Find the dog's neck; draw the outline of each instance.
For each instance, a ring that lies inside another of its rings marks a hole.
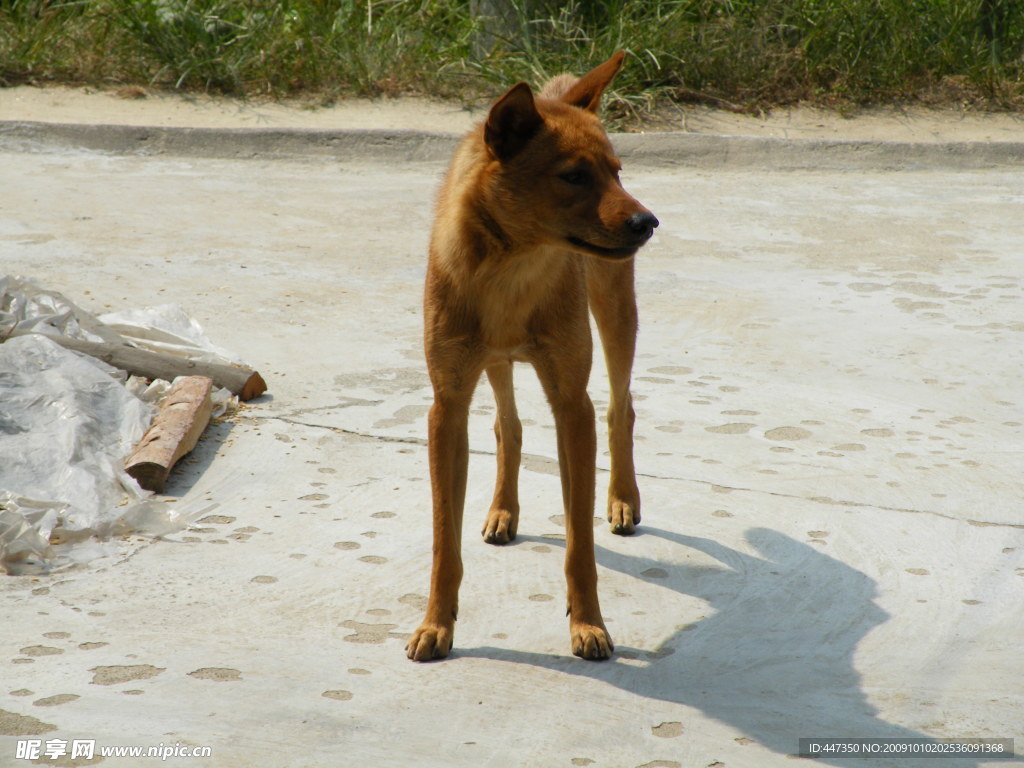
[[[513,250],[514,245],[512,239],[493,216],[485,203],[479,199],[473,202],[476,221],[482,226],[484,236],[492,240],[494,248],[486,248],[485,251],[507,254]]]

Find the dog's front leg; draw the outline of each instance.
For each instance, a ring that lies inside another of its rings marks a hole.
[[[458,392],[435,392],[435,399],[428,418],[428,448],[433,505],[433,560],[430,590],[426,615],[420,626],[412,635],[406,647],[408,657],[418,662],[447,657],[452,647],[455,622],[458,610],[458,592],[463,573],[461,554],[462,525],[468,466],[468,413],[472,392],[470,387]]]
[[[536,367],[545,389],[555,417],[560,469],[566,518],[566,550],[565,569],[567,585],[567,610],[570,622],[571,647],[574,654],[586,659],[601,660],[609,657],[615,648],[604,624],[598,599],[593,527],[595,496],[596,433],[594,409],[586,389],[589,372],[589,348],[580,345],[587,356],[576,359],[568,357]]]
[[[572,652],[585,659],[599,660],[609,658],[614,647],[603,621],[598,596],[593,527],[595,492],[596,433],[594,407],[584,390],[571,400],[562,403],[556,421],[560,454],[567,468],[563,473],[563,484],[568,483],[566,515],[566,552],[565,569],[567,584],[567,596]]]
[[[607,505],[607,519],[614,534],[632,535],[641,519],[639,490],[636,480],[633,451],[633,430],[635,419],[630,388],[638,325],[638,320],[634,286],[634,264],[632,260],[625,262],[606,262],[591,259],[586,272],[589,304],[601,337],[609,377],[610,401],[607,415],[611,469]]]

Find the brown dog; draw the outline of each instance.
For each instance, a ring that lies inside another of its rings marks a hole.
[[[602,93],[622,65],[622,52],[582,77],[559,76],[535,98],[525,82],[513,87],[493,105],[486,121],[464,139],[454,156],[439,197],[430,247],[425,293],[425,351],[435,399],[429,414],[429,460],[433,502],[433,565],[426,617],[407,644],[407,655],[418,662],[443,657],[451,650],[462,573],[461,540],[468,460],[468,415],[470,402],[481,372],[486,372],[495,394],[498,471],[495,496],[482,533],[487,542],[498,544],[515,539],[519,512],[517,489],[522,429],[513,400],[512,363],[532,363],[553,410],[567,528],[565,565],[572,650],[586,659],[606,659],[614,649],[599,608],[593,539],[596,445],[595,413],[586,389],[593,357],[587,304],[596,319],[605,351],[612,395],[608,415],[612,461],[607,516],[615,533],[632,534],[641,514],[632,456],[634,416],[629,389],[637,326],[632,256],[651,236],[659,221],[623,189],[618,178],[620,163],[595,113]]]

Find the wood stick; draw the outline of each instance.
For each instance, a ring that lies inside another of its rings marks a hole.
[[[156,492],[162,492],[170,472],[179,459],[191,451],[209,422],[212,410],[211,394],[214,382],[206,376],[189,376],[179,380],[159,403],[159,410],[152,424],[126,461],[125,469],[144,489]]]
[[[211,363],[152,352],[127,345],[102,342],[91,342],[60,336],[45,335],[46,337],[65,348],[89,355],[130,373],[152,379],[163,379],[171,381],[180,376],[200,375],[210,378],[217,386],[226,388],[245,402],[265,392],[268,387],[259,373],[251,369],[225,364]],[[15,329],[11,332],[15,337],[32,331],[20,332]]]

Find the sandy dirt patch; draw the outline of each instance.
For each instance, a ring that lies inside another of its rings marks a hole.
[[[315,106],[297,101],[283,102],[251,101],[217,97],[146,92],[140,89],[100,90],[81,88],[22,86],[0,90],[0,120],[41,122],[215,128],[293,128],[335,130],[386,129],[462,133],[484,114],[481,108],[471,109],[457,103],[433,101],[419,98],[345,100],[329,106]],[[847,114],[807,107],[778,109],[761,116],[749,116],[703,107],[687,106],[665,112],[644,129],[653,132],[676,131],[713,135],[745,135],[790,138],[821,138],[927,142],[971,141],[976,142],[1024,142],[1024,115],[1017,113],[986,113],[966,110],[913,107],[891,107],[867,109]]]

